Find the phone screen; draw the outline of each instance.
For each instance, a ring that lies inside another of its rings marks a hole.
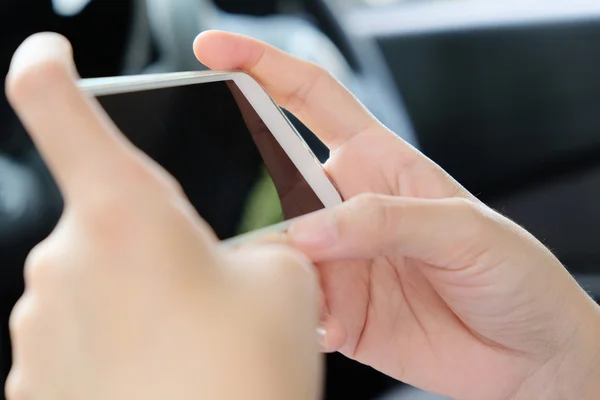
[[[99,96],[98,100],[124,134],[138,147],[161,165],[178,180],[189,199],[198,212],[213,228],[219,238],[225,239],[324,208],[322,203],[233,81],[214,82]]]

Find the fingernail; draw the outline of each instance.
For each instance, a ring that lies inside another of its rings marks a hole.
[[[316,330],[318,342],[322,350],[326,350],[327,348],[327,332],[324,328],[320,327]]]
[[[338,235],[337,222],[331,213],[327,212],[320,212],[304,217],[292,224],[288,231],[288,235],[293,243],[300,246],[314,248],[326,248],[335,245],[338,239]]]

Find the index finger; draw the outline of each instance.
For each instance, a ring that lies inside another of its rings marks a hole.
[[[6,90],[8,99],[42,155],[57,181],[67,201],[76,195],[89,193],[90,189],[96,190],[112,186],[116,183],[114,178],[119,176],[127,157],[127,143],[120,135],[110,120],[95,102],[79,90],[76,83],[77,76],[72,57],[72,50],[68,41],[58,34],[43,33],[33,35],[22,44],[14,55],[6,82]]]
[[[328,146],[330,150],[334,150],[350,138],[375,127],[381,126],[359,101],[333,77],[323,69],[314,64],[296,58],[267,44],[251,38],[235,34],[217,31],[207,31],[199,35],[194,42],[194,51],[199,61],[212,69],[238,69],[246,71],[261,83],[278,104],[294,114]]]

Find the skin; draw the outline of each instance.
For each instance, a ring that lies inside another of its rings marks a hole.
[[[77,90],[70,45],[64,38],[54,34],[39,34],[28,39],[15,54],[7,81],[8,98],[27,128],[57,180],[65,197],[66,209],[54,233],[31,252],[25,267],[26,291],[12,312],[10,323],[15,359],[5,390],[9,400],[128,399],[316,399],[320,390],[321,360],[316,332],[318,317],[318,284],[312,265],[296,251],[276,245],[223,250],[212,232],[195,212],[172,177],[129,144],[94,101]]]
[[[324,167],[348,202],[337,208],[308,217],[291,227],[288,240],[317,263],[325,301],[322,324],[327,334],[322,341],[326,351],[338,351],[402,381],[457,399],[595,399],[600,388],[600,310],[549,251],[525,230],[483,205],[440,168],[380,124],[350,93],[320,67],[294,58],[256,40],[222,32],[205,32],[196,39],[193,49],[201,62],[213,69],[242,69],[257,79],[281,106],[291,111],[329,147],[332,156]]]
[[[168,175],[128,144],[94,102],[76,90],[69,46],[63,38],[46,34],[30,38],[15,55],[7,85],[9,98],[54,173],[66,199],[66,211],[56,231],[31,254],[26,267],[26,291],[10,319],[16,359],[7,386],[8,399],[157,398],[195,399],[199,398],[316,399],[320,372],[314,333],[318,321],[317,290],[310,265],[298,253],[274,244],[250,244],[236,250],[221,248]],[[348,201],[338,208],[313,215],[293,225],[284,241],[316,262],[322,296],[322,349],[344,354],[408,383],[458,399],[593,399],[600,389],[599,309],[548,250],[524,230],[480,203],[441,169],[378,123],[351,95],[323,70],[249,38],[218,32],[207,32],[198,37],[193,47],[200,61],[214,69],[242,69],[255,76],[280,105],[295,113],[333,152],[325,168]]]

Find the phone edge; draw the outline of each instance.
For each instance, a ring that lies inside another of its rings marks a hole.
[[[81,79],[78,83],[78,87],[83,91],[93,96],[99,96],[198,84],[230,80],[236,84],[299,171],[323,204],[326,209],[342,203],[342,196],[313,152],[280,108],[257,81],[243,71],[226,70],[224,71],[202,71],[167,73],[100,78],[93,78]],[[285,232],[296,218],[227,239],[222,242],[227,245],[236,245],[261,235],[274,232]]]

